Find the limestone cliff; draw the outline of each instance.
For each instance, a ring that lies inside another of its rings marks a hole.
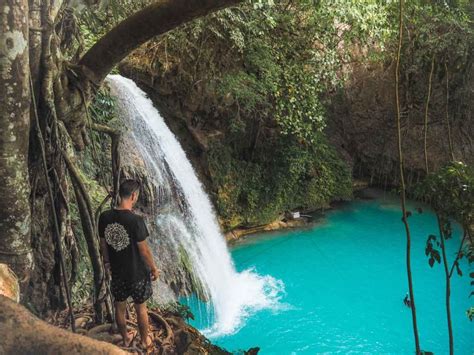
[[[362,65],[355,67],[351,78],[342,91],[331,98],[327,133],[333,143],[344,156],[352,167],[354,176],[367,179],[373,184],[390,187],[398,184],[399,179],[398,166],[398,155],[394,90],[394,70],[393,65],[386,66],[380,64],[367,67]],[[417,72],[402,81],[402,140],[404,160],[408,183],[414,183],[424,176],[424,117],[429,73]],[[454,158],[470,164],[474,163],[474,147],[472,139],[474,135],[474,123],[472,112],[474,105],[474,67],[471,62],[466,68],[450,79],[448,110],[448,116],[452,138]],[[448,139],[448,130],[446,122],[446,78],[441,69],[434,79],[428,115],[427,150],[430,171],[436,170],[451,158]]]

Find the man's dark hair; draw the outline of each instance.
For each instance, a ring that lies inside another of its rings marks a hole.
[[[129,198],[132,194],[134,192],[140,189],[140,185],[138,181],[132,179],[129,179],[125,180],[120,184],[119,193],[120,198]]]

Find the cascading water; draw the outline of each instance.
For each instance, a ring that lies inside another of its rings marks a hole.
[[[155,220],[161,235],[173,242],[169,243],[178,253],[185,253],[193,273],[198,279],[202,294],[209,300],[206,311],[209,319],[209,327],[203,330],[209,336],[217,336],[234,332],[239,328],[246,317],[258,310],[278,307],[280,295],[283,291],[283,284],[269,276],[260,276],[251,269],[238,273],[235,268],[224,239],[220,231],[213,208],[181,146],[145,93],[131,80],[118,75],[109,75],[107,80],[114,96],[118,97],[118,106],[130,126],[130,133],[150,174],[156,178],[164,195]]]

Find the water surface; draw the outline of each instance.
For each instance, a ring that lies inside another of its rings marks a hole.
[[[413,354],[414,345],[410,310],[401,302],[408,291],[405,258],[406,238],[397,199],[391,198],[351,202],[326,213],[320,221],[308,229],[252,236],[232,249],[232,256],[239,272],[253,267],[258,274],[271,275],[284,283],[285,291],[281,296],[279,308],[250,314],[241,328],[233,334],[211,338],[217,344],[231,351],[259,346],[262,354],[368,353]],[[423,213],[418,213],[414,208],[420,205],[412,202],[409,206],[413,213],[409,220],[412,233],[412,264],[421,348],[439,354],[448,354],[448,341],[445,308],[444,274],[441,263],[430,268],[424,252],[426,239],[429,234],[437,234],[435,215],[424,207]],[[468,263],[464,259],[461,265],[464,277],[452,276],[452,313],[456,354],[474,354],[474,326],[465,315],[472,302],[469,298],[470,289]],[[450,261],[459,245],[461,231],[455,226],[453,239],[447,241],[447,254]],[[204,330],[213,317],[201,313],[194,302],[192,307],[197,317],[193,324]]]

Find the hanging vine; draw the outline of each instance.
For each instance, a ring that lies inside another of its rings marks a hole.
[[[416,355],[421,354],[420,349],[418,330],[417,325],[415,301],[413,289],[411,266],[411,236],[407,218],[406,203],[406,190],[404,178],[402,145],[401,132],[401,114],[399,86],[400,76],[400,64],[403,34],[403,0],[399,0],[399,28],[398,35],[399,37],[396,61],[395,80],[396,84],[395,92],[396,100],[396,119],[398,142],[399,164],[401,191],[400,190],[401,197],[402,219],[405,227],[407,244],[406,245],[406,263],[408,280],[409,292],[411,303],[412,320],[415,343]]]
[[[446,255],[445,239],[446,229],[442,227],[446,227],[446,221],[442,221],[442,220],[438,212],[437,215],[437,221],[439,229],[440,236],[442,257],[444,270],[445,274],[445,280],[446,284],[445,289],[446,294],[445,297],[445,301],[447,317],[448,332],[449,338],[449,349],[450,355],[453,355],[454,351],[453,346],[454,341],[453,340],[452,322],[451,318],[450,299],[451,288],[450,281],[450,277],[448,267],[448,263]]]
[[[429,106],[431,97],[432,85],[432,80],[435,64],[435,57],[436,56],[432,55],[431,64],[431,68],[429,76],[428,86],[428,90],[427,95],[425,107],[424,122],[424,147],[425,169],[427,175],[429,172],[428,161],[427,144],[428,124],[428,120]]]
[[[449,73],[448,68],[447,61],[444,62],[446,81],[446,103],[445,107],[446,113],[445,119],[446,117],[446,122],[448,141],[451,158],[454,162],[455,159],[454,154],[453,143],[451,134],[451,130],[449,118]]]
[[[35,128],[40,148],[41,160],[45,181],[47,186],[47,190],[53,222],[53,233],[59,256],[60,267],[60,271],[66,296],[66,299],[69,310],[71,330],[75,332],[74,316],[71,299],[71,294],[64,259],[64,252],[63,254],[61,235],[59,225],[60,225],[56,211],[56,206],[53,194],[52,185],[49,175],[46,155],[45,142],[42,134],[38,112],[36,105],[36,100],[34,94],[34,89],[32,80],[30,74],[30,88],[32,97],[32,101],[34,109],[34,116]]]

